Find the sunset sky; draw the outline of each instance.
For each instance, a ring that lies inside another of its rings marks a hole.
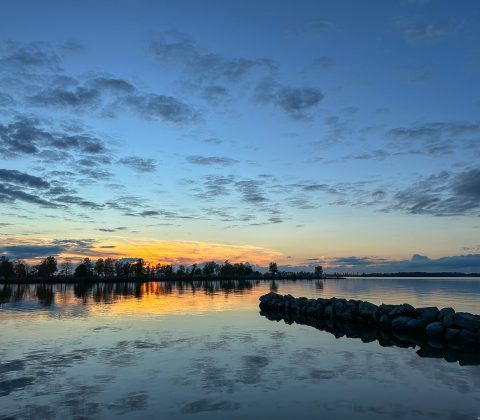
[[[273,260],[292,269],[310,269],[319,263],[332,270],[367,271],[480,271],[480,4],[477,0],[279,1],[39,1],[3,0],[0,15],[0,254],[29,260],[53,255],[59,258],[142,257],[151,262],[191,263],[212,260],[249,261],[264,267]]]

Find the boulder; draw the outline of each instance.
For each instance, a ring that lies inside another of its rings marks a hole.
[[[399,316],[415,317],[416,315],[415,308],[411,305],[404,303],[405,304],[399,305],[390,311],[388,315],[392,318],[401,317]]]
[[[424,307],[422,308],[417,308],[416,311],[419,316],[428,324],[434,322],[438,319],[439,309],[436,307]]]
[[[408,322],[407,326],[407,330],[410,334],[421,335],[425,334],[425,330],[426,322],[422,319],[412,319]]]
[[[443,338],[444,332],[444,327],[442,323],[440,322],[433,322],[429,324],[428,324],[426,328],[426,333],[427,337],[432,338]]]
[[[448,307],[440,310],[438,314],[438,320],[441,322],[443,322],[443,320],[446,316],[451,315],[453,315],[455,312],[453,308],[449,307]]]
[[[382,304],[378,306],[375,312],[374,318],[375,322],[380,322],[381,317],[384,315],[388,314],[390,311],[396,307],[395,305],[391,305],[383,304],[382,302]]]
[[[413,318],[405,316],[399,316],[392,320],[392,331],[401,333],[403,332],[407,332],[409,329],[408,325],[411,320],[413,320]]]
[[[378,307],[376,305],[369,302],[360,302],[358,306],[360,316],[364,318],[369,320],[373,320],[375,317],[375,313]]]
[[[449,342],[451,342],[455,340],[458,336],[461,330],[452,328],[447,328],[444,334],[445,339]]]
[[[461,329],[465,329],[474,332],[480,331],[480,316],[468,313],[462,312],[458,312],[453,315],[453,326]]]

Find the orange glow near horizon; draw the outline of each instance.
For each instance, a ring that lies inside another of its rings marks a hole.
[[[189,241],[173,241],[151,240],[132,241],[125,239],[121,240],[110,241],[106,244],[102,243],[94,244],[92,248],[85,251],[84,255],[74,252],[64,252],[59,255],[59,259],[77,259],[86,257],[95,258],[142,258],[150,264],[160,263],[165,264],[183,264],[188,265],[213,260],[220,262],[227,260],[234,262],[250,262],[251,264],[265,266],[271,261],[281,261],[285,259],[284,255],[277,251],[249,245],[235,245]]]

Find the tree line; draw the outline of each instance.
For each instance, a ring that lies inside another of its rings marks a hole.
[[[49,256],[36,265],[30,265],[19,259],[13,261],[3,255],[0,259],[0,280],[6,281],[36,279],[42,280],[65,279],[93,280],[138,279],[168,279],[177,280],[200,279],[240,279],[244,278],[263,279],[322,278],[323,273],[322,267],[316,267],[314,272],[284,272],[279,270],[276,262],[270,262],[268,272],[262,273],[255,269],[249,262],[232,263],[227,260],[222,264],[212,261],[201,264],[194,264],[190,266],[180,265],[176,267],[170,264],[160,264],[152,265],[147,263],[141,258],[132,261],[128,260],[118,260],[111,258],[100,258],[94,261],[87,257],[82,260],[79,264],[75,265],[67,261],[59,264],[55,257]]]

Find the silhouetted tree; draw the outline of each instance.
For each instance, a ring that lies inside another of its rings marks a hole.
[[[212,276],[217,275],[220,269],[220,266],[214,261],[209,261],[211,262],[206,262],[203,268],[203,275],[208,277]]]
[[[107,278],[110,278],[114,276],[115,274],[115,260],[114,260],[111,258],[106,258],[104,262],[104,273]]]
[[[57,270],[57,263],[56,259],[52,256],[49,256],[38,265],[37,266],[37,272],[39,276],[40,277],[44,279],[48,279],[52,278]]]
[[[227,260],[226,260],[222,266],[220,268],[220,276],[225,277],[234,277],[235,271],[235,269],[233,265]]]
[[[17,279],[26,279],[28,275],[29,268],[27,264],[20,260],[16,260],[14,264],[14,272]]]
[[[269,265],[269,270],[273,278],[274,276],[275,278],[276,273],[278,273],[278,267],[276,262],[270,262]]]
[[[145,263],[143,259],[141,258],[139,258],[132,266],[133,272],[134,272],[136,277],[143,277],[145,274]]]
[[[72,263],[69,261],[65,261],[61,264],[60,269],[60,274],[66,277],[68,277],[72,275],[73,267],[72,268]]]
[[[166,278],[171,278],[173,275],[173,268],[171,264],[167,264],[163,265],[162,264],[158,264],[155,266],[155,270],[156,274]]]
[[[74,276],[76,277],[83,278],[92,278],[94,273],[93,264],[89,258],[87,257],[77,266],[74,272]]]
[[[101,258],[99,258],[95,263],[94,269],[96,274],[100,277],[101,277],[104,275],[105,271],[105,261]]]
[[[10,261],[8,257],[4,256],[0,257],[0,278],[3,278],[2,277],[6,280],[8,280],[13,277],[14,273],[14,266],[13,262]]]
[[[180,278],[182,278],[186,276],[186,269],[184,265],[179,265],[178,269],[177,270],[176,275]]]

